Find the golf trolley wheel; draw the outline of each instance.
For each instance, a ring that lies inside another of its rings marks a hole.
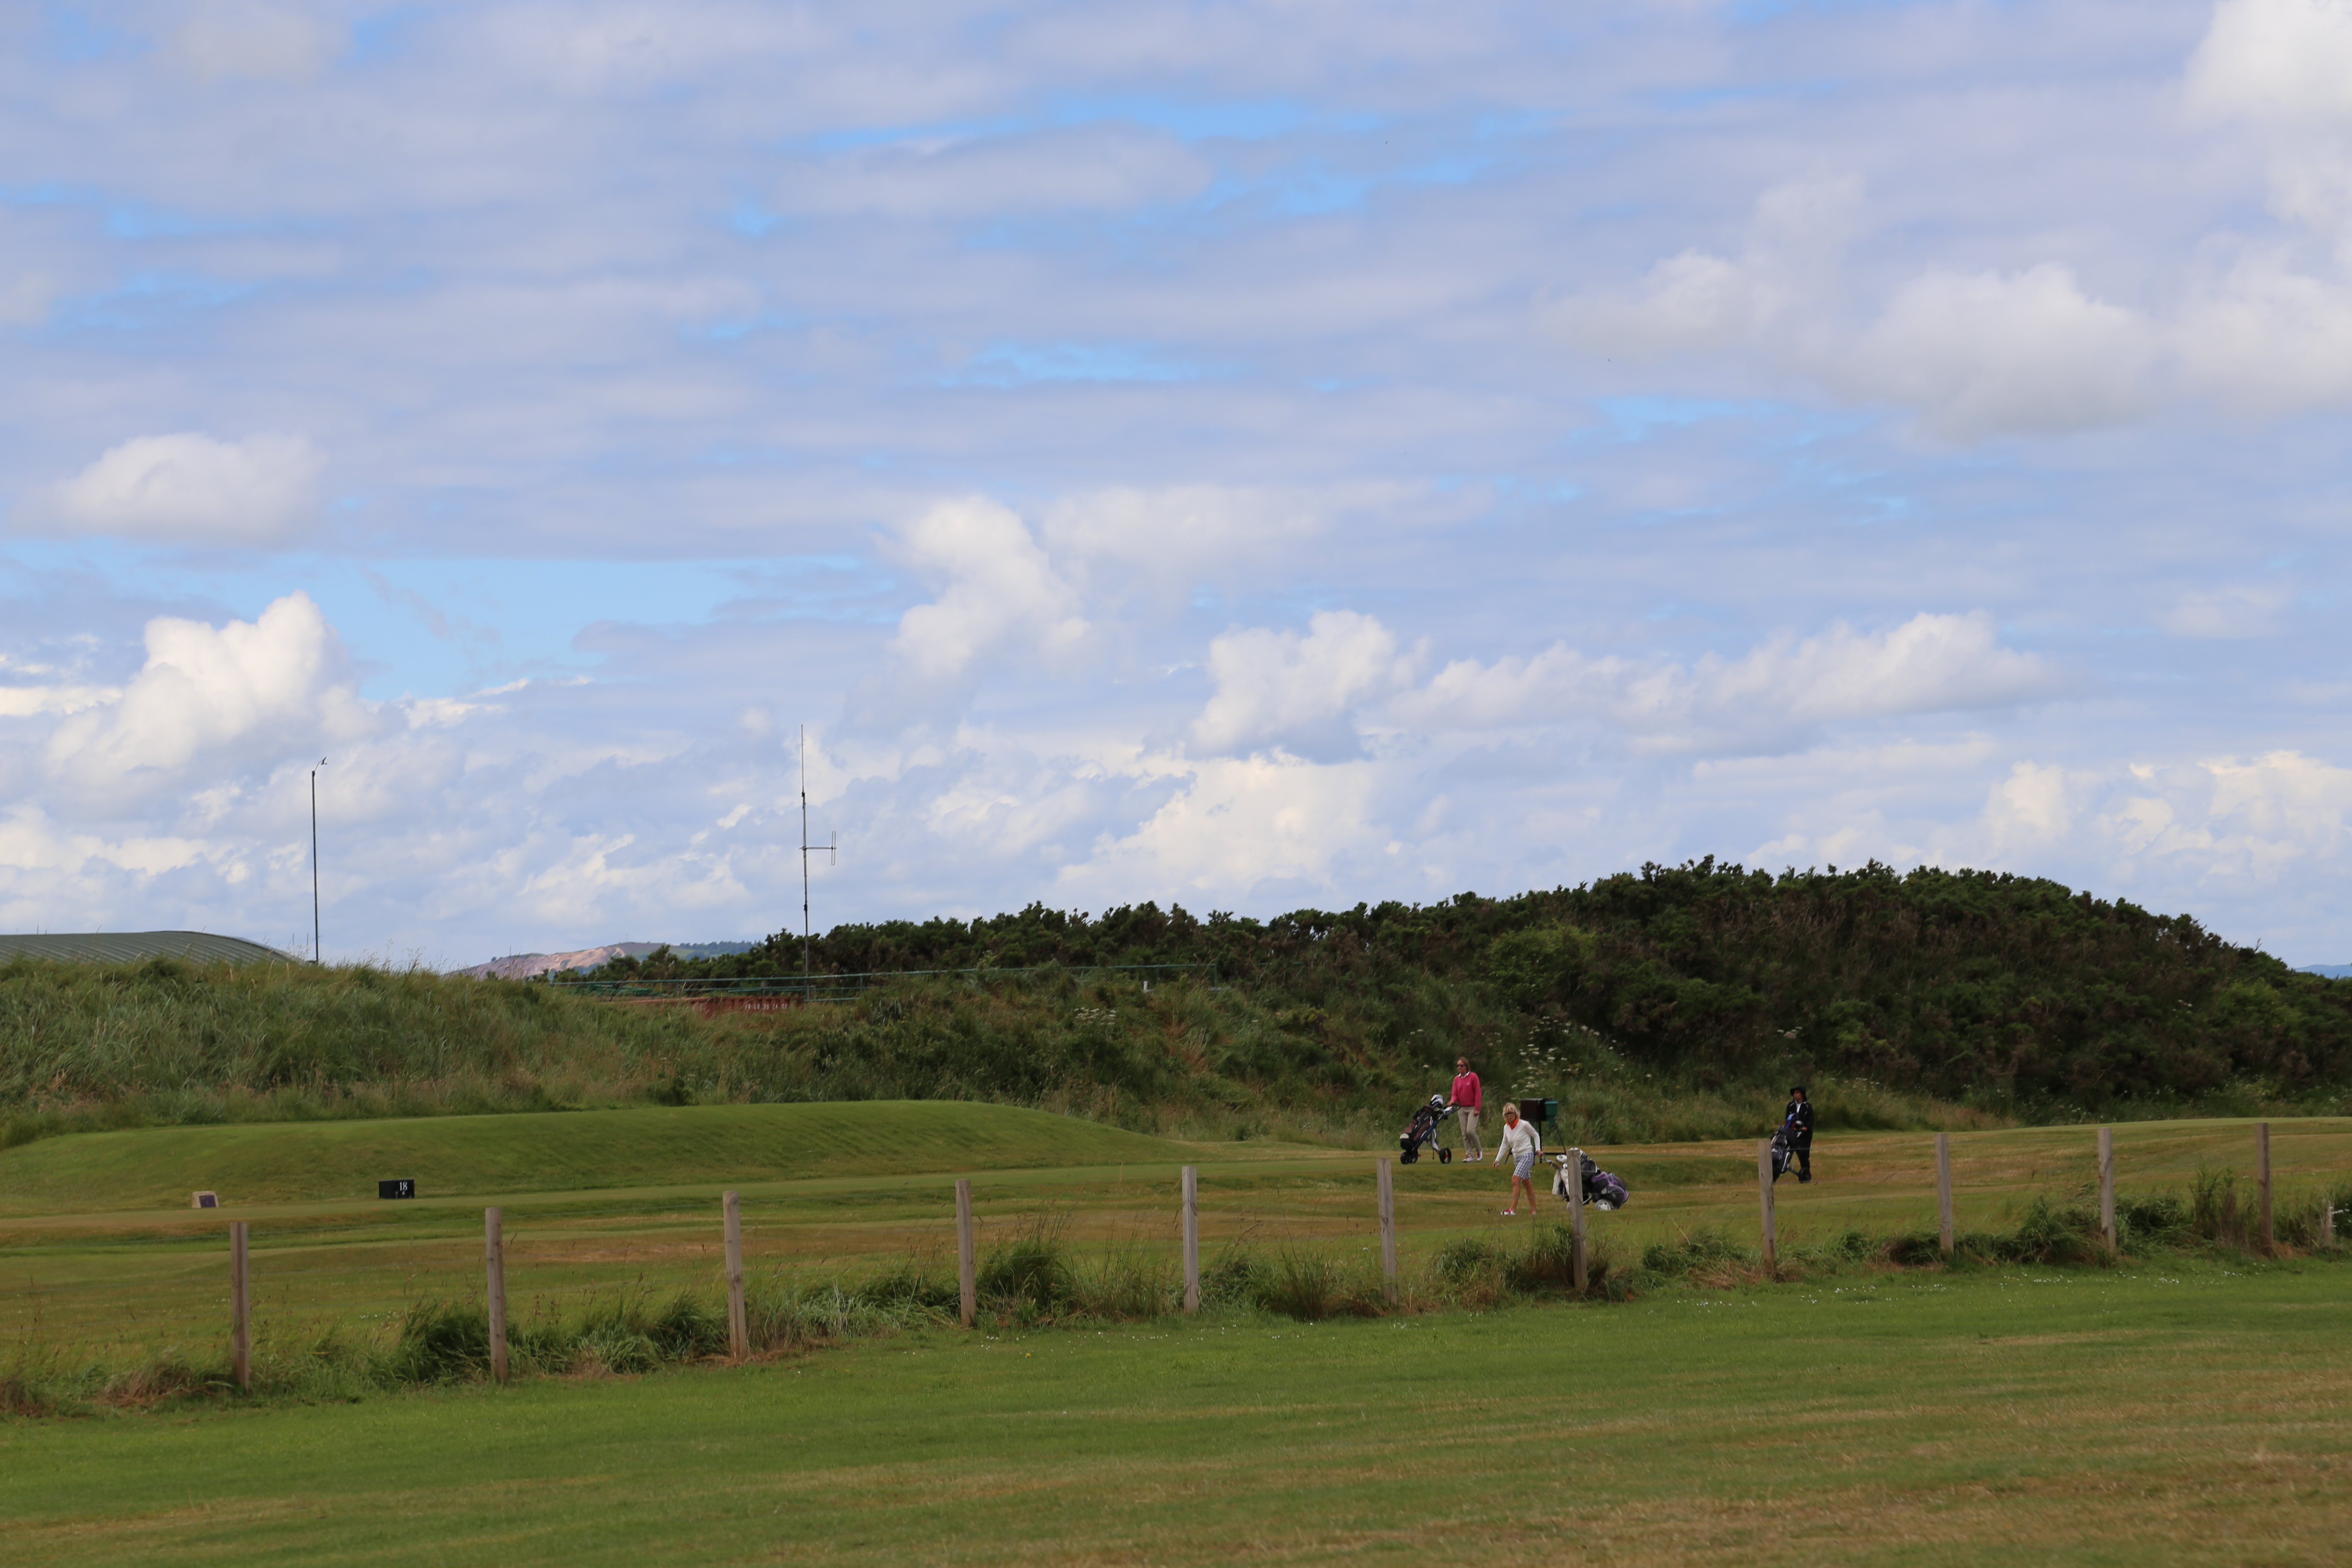
[[[1412,1163],[1417,1162],[1419,1155],[1418,1148],[1407,1148],[1402,1152],[1400,1158],[1402,1163]]]
[[[1441,1164],[1451,1163],[1452,1154],[1452,1150],[1441,1148],[1438,1152]]]

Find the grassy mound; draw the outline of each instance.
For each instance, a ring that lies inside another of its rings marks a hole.
[[[1039,1168],[1129,1163],[1172,1166],[1198,1157],[1163,1141],[1085,1121],[1010,1107],[957,1102],[866,1102],[850,1104],[744,1105],[401,1120],[162,1128],[44,1140],[0,1153],[0,1214],[184,1207],[193,1190],[214,1189],[230,1205],[374,1198],[378,1178],[414,1177],[422,1197],[791,1179],[822,1175]]]

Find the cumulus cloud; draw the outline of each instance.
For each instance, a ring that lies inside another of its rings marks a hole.
[[[2087,297],[2068,267],[2047,262],[2013,274],[1931,272],[1906,284],[1859,342],[1839,378],[1862,395],[1895,401],[1916,409],[1927,432],[1963,442],[2007,434],[2059,434],[2128,423],[2149,405],[2147,381],[2157,345],[2152,327],[2136,313]]]
[[[116,700],[87,707],[58,726],[45,751],[48,771],[75,785],[93,805],[116,805],[217,774],[225,766],[234,773],[271,772],[294,752],[324,750],[372,731],[376,721],[359,699],[338,638],[309,595],[298,592],[272,603],[256,620],[215,627],[202,622],[160,616],[147,624],[145,663]]]
[[[1207,663],[1215,690],[1191,731],[1193,745],[1206,754],[1279,749],[1296,756],[1328,761],[1358,753],[1360,744],[1352,715],[1366,703],[1392,693],[1412,679],[1414,658],[1400,650],[1395,636],[1375,618],[1349,611],[1326,611],[1312,616],[1307,634],[1258,628],[1231,631],[1212,641]]]
[[[29,510],[28,524],[43,531],[100,534],[172,543],[265,546],[287,542],[317,520],[322,457],[307,437],[266,433],[230,442],[194,431],[132,438],[108,449],[79,473],[56,485]]]
[[[962,700],[988,664],[1001,658],[1049,668],[1064,666],[1087,646],[1093,630],[1075,588],[1062,576],[1019,515],[995,500],[971,498],[931,505],[899,532],[893,548],[918,571],[943,584],[935,598],[905,610],[888,650],[890,668],[867,679],[856,705],[874,721],[927,712],[936,716]]]
[[[2352,123],[2352,6],[2344,0],[2222,0],[2188,68],[2188,86],[2191,104],[2210,114]]]
[[[1299,896],[1329,884],[1336,867],[1356,857],[1379,858],[1393,837],[1381,811],[1380,771],[1367,762],[1313,763],[1290,755],[1263,752],[1247,757],[1202,759],[1185,765],[1181,788],[1129,832],[1098,839],[1085,860],[1058,871],[1055,887],[1064,896],[1107,902],[1133,897],[1129,889],[1146,886],[1195,900],[1230,898],[1234,888],[1288,887]]]
[[[1842,622],[1809,637],[1779,633],[1735,660],[1708,656],[1688,665],[1585,656],[1561,644],[1529,658],[1455,661],[1387,710],[1393,721],[1437,730],[1488,730],[1529,723],[1598,721],[1624,731],[1648,748],[1678,751],[1799,745],[1826,724],[1897,715],[2007,707],[2055,696],[2066,688],[2063,674],[2040,656],[2003,647],[1989,614],[1922,614],[1887,629],[1864,633]]]

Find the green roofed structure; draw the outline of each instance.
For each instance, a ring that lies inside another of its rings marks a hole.
[[[286,952],[240,939],[196,931],[169,931],[150,932],[0,934],[0,962],[26,958],[60,962],[117,964],[136,963],[157,957],[178,958],[199,963],[299,963]]]

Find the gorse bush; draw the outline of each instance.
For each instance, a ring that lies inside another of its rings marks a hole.
[[[829,973],[1156,963],[1213,964],[1222,982],[1263,996],[1324,1059],[1298,1051],[1295,1065],[1345,1079],[1349,1062],[1402,1058],[1426,1069],[1465,1043],[1513,1088],[1538,1052],[1556,1057],[1564,1077],[1670,1074],[1697,1089],[1733,1088],[1797,1072],[2034,1117],[2167,1110],[2202,1100],[2221,1109],[2342,1088],[2352,1070],[2352,984],[2294,973],[2273,957],[2224,942],[2185,916],[2162,916],[2037,879],[1935,868],[1771,874],[1707,859],[1499,900],[1465,894],[1431,907],[1388,903],[1334,912],[1307,910],[1264,921],[1141,904],[1091,917],[1037,906],[989,919],[838,926],[815,944],[815,967]],[[750,973],[798,954],[798,940],[775,937],[764,951],[692,963],[659,957],[649,968],[670,974]],[[1909,1110],[1861,1100],[1853,1126]],[[1270,1037],[1218,1052],[1244,1058],[1284,1047]]]

